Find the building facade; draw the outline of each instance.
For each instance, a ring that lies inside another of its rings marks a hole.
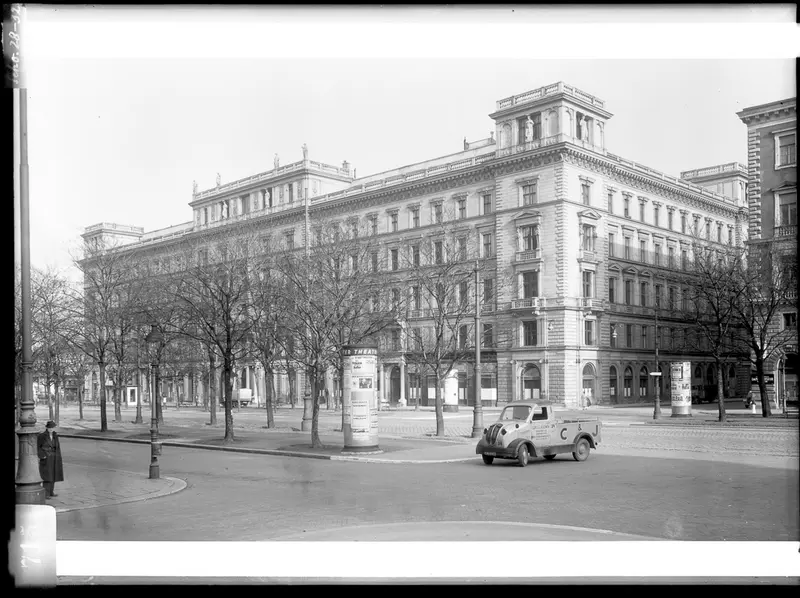
[[[539,396],[573,407],[593,403],[621,404],[653,401],[657,381],[668,405],[670,361],[692,361],[696,395],[717,382],[712,359],[700,349],[680,311],[685,269],[696,241],[716,248],[743,243],[748,233],[742,166],[726,164],[674,177],[610,153],[604,133],[612,116],[601,99],[561,82],[497,101],[493,112],[494,132],[488,139],[465,143],[458,152],[357,179],[346,161],[339,167],[309,160],[305,146],[302,161],[280,166],[277,155],[271,170],[234,182],[198,192],[196,185],[190,203],[194,219],[182,225],[142,235],[125,246],[138,251],[152,271],[168,268],[173,245],[188,236],[200,239],[210,229],[251,223],[283,239],[286,246],[301,250],[311,239],[314,221],[364,222],[379,237],[382,262],[402,279],[402,264],[392,257],[409,252],[415,243],[447,223],[451,234],[470,238],[470,250],[464,262],[480,263],[482,339],[482,402],[492,404]],[[410,366],[407,328],[424,325],[424,314],[412,314],[380,342],[379,393],[385,403],[408,404],[433,402],[433,388]],[[445,402],[452,405],[473,403],[472,364],[462,362],[447,383]],[[749,388],[748,367],[742,359],[725,364],[725,396],[743,396]],[[244,382],[259,395],[263,380],[258,369],[252,367]],[[114,229],[106,224],[88,228],[84,236],[88,243]],[[276,380],[280,395],[287,382]]]
[[[748,210],[749,214],[748,249],[752,253],[767,245],[796,267],[796,259],[798,232],[797,226],[796,153],[796,97],[747,108],[736,114],[748,127]],[[771,357],[766,365],[768,395],[781,406],[787,401],[796,405],[798,398],[797,311],[796,292],[792,303],[785,306],[770,325],[776,330],[794,331],[794,338],[779,348]],[[754,393],[759,392],[754,383]]]

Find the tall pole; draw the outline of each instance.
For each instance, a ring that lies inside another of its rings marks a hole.
[[[654,331],[655,341],[655,371],[653,376],[655,384],[655,398],[653,419],[656,420],[661,417],[660,398],[660,394],[661,374],[659,364],[659,335],[658,312],[660,301],[660,297],[657,293],[655,296],[654,309],[655,327]]]
[[[154,360],[151,364],[151,386],[152,390],[151,395],[151,462],[149,468],[149,479],[158,479],[160,476],[160,470],[158,462],[158,455],[160,452],[160,446],[158,442],[158,422],[156,406],[156,373],[157,365]]]
[[[473,416],[473,421],[472,438],[478,438],[482,436],[483,432],[482,399],[481,401],[481,373],[480,320],[479,276],[478,263],[476,259],[475,266],[475,338],[475,369],[474,376],[475,398]]]
[[[45,504],[45,494],[38,465],[37,433],[34,428],[36,423],[35,406],[32,395],[32,383],[31,304],[30,240],[29,177],[27,158],[27,97],[25,88],[19,88],[20,144],[20,217],[22,320],[22,384],[20,406],[18,417],[20,427],[17,431],[19,443],[19,463],[15,483],[15,504],[28,504],[41,505]]]

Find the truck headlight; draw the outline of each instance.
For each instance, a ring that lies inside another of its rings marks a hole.
[[[483,432],[485,436],[486,435],[488,434],[488,429],[484,428]]]
[[[504,427],[501,431],[501,434],[504,435],[506,434],[506,430]]]

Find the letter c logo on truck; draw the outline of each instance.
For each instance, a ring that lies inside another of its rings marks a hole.
[[[566,440],[566,434],[567,428],[562,428],[561,433],[560,431],[560,436],[562,440]]]

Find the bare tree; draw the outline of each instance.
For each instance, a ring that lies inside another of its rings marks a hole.
[[[225,430],[224,443],[234,442],[232,407],[232,376],[236,361],[245,355],[254,324],[250,290],[251,263],[253,258],[250,246],[252,235],[247,231],[235,231],[221,231],[206,243],[192,243],[185,248],[185,274],[181,279],[175,292],[183,323],[183,334],[201,342],[218,353],[222,360],[222,369],[225,398]]]
[[[782,250],[771,244],[753,245],[747,257],[747,266],[733,273],[741,291],[741,299],[735,306],[737,340],[749,348],[751,362],[755,368],[760,393],[763,417],[768,417],[772,414],[765,380],[765,365],[776,352],[787,343],[798,344],[797,327],[784,327],[779,320],[781,312],[792,305],[797,310],[797,268],[796,249]]]
[[[724,401],[724,365],[730,357],[741,357],[742,347],[733,342],[737,325],[736,313],[743,291],[737,280],[737,273],[744,268],[744,251],[740,248],[719,248],[695,241],[693,245],[693,255],[682,283],[684,288],[683,317],[692,324],[695,334],[689,337],[689,345],[696,344],[694,349],[703,351],[713,358],[716,370],[719,421],[724,422],[727,418]]]
[[[452,224],[443,221],[435,232],[410,247],[404,259],[408,269],[408,310],[407,359],[416,366],[420,376],[429,373],[435,378],[436,436],[444,436],[444,424],[442,388],[444,381],[454,370],[459,362],[468,360],[474,352],[474,321],[475,308],[473,279],[477,261],[469,258],[477,256],[477,244]],[[404,291],[397,287],[392,289],[392,301],[399,301]],[[477,260],[478,267],[483,270],[483,260]]]

